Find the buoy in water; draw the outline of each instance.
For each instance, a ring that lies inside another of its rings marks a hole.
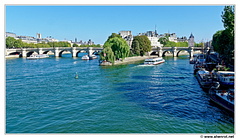
[[[75,78],[76,79],[78,79],[78,73],[76,71]]]

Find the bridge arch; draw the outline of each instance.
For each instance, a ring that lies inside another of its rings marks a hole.
[[[92,54],[97,54],[101,52],[100,50],[94,50],[93,49]]]
[[[185,51],[190,55],[189,51],[187,50],[180,50],[178,51],[176,56],[178,57],[180,52],[184,52],[182,51],[186,52]]]
[[[13,52],[11,53],[7,54],[9,55],[21,55],[21,53],[19,52]]]
[[[96,50],[92,53],[96,55],[100,54],[101,50]]]
[[[64,49],[65,50],[61,50],[59,53],[59,57],[62,57],[64,51],[65,52],[70,52],[73,57],[73,53],[71,51]]]
[[[149,55],[158,55],[158,52],[153,51],[149,53],[151,54]]]
[[[171,50],[167,50],[162,53],[162,57],[165,57],[166,55],[166,53],[171,53],[173,56],[173,52]]]
[[[38,54],[38,52],[34,51],[30,51],[26,53],[26,56],[29,57],[31,57],[29,56],[35,53]]]
[[[48,51],[44,51],[43,54],[48,54],[49,52],[54,53],[53,51],[49,50]]]
[[[81,53],[89,53],[85,50],[79,50],[78,52],[77,50],[76,57],[80,57],[78,55]]]

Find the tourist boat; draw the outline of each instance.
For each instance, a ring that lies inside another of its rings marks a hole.
[[[206,60],[205,57],[205,55],[203,54],[199,54],[196,59],[196,63],[197,62],[204,64]]]
[[[221,86],[226,87],[233,87],[234,85],[234,72],[232,71],[218,71],[213,73],[216,75],[217,79],[221,85]]]
[[[159,58],[149,58],[145,59],[144,64],[145,65],[155,65],[160,64],[165,62],[165,60],[161,57],[157,57]]]
[[[38,59],[47,58],[50,56],[46,54],[33,54],[28,57],[27,58],[27,59],[32,60]]]
[[[98,57],[97,56],[93,54],[94,55],[89,56],[89,59],[92,60],[93,59],[97,59]]]
[[[220,84],[218,82],[218,85],[216,85],[210,88],[209,91],[210,99],[217,104],[229,111],[234,113],[234,89],[219,89]]]
[[[201,55],[198,55],[195,63],[193,67],[194,69],[194,74],[196,74],[198,70],[203,69],[201,68],[205,68],[206,65],[205,60],[205,56],[203,54],[199,54]]]
[[[205,66],[201,63],[196,62],[193,67],[194,71],[194,76],[197,72],[198,71],[204,68]]]
[[[190,58],[189,63],[191,64],[195,64],[196,63],[197,57],[199,55],[194,54],[192,58]]]
[[[89,56],[88,55],[84,55],[82,58],[82,60],[89,60]]]
[[[208,71],[204,69],[201,69],[197,71],[196,76],[197,79],[200,85],[203,89],[209,89],[212,85],[214,80],[214,76]]]

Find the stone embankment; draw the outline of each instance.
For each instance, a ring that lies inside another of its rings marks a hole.
[[[123,60],[119,60],[115,61],[114,65],[118,65],[131,63],[144,60],[147,58],[148,58],[152,57],[150,58],[156,57],[158,56],[135,56],[133,57],[128,57]],[[113,65],[109,62],[103,62],[99,65],[104,66],[106,66]]]
[[[128,57],[121,61],[122,60],[115,61],[114,65],[117,65],[130,63],[144,60],[147,58],[149,58],[149,56],[136,56],[132,57]],[[157,56],[150,56],[152,58]]]

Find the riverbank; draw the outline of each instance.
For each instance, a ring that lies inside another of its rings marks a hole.
[[[136,56],[132,57],[129,57],[125,58],[122,62],[121,60],[115,61],[114,65],[128,64],[131,63],[139,61],[145,60],[145,59],[150,57],[151,58],[155,58],[158,56]],[[179,53],[179,55],[189,55],[189,53],[187,52],[181,52],[183,53]],[[164,55],[168,56],[172,56],[172,53],[167,53]],[[107,65],[112,65],[109,63],[105,63],[107,64],[102,64],[106,66]]]
[[[15,58],[19,58],[19,55],[9,55],[5,56],[6,59]]]
[[[153,58],[158,56],[135,56],[133,57],[128,57],[123,60],[124,61],[118,60],[120,61],[115,61],[114,65],[128,64],[129,63],[140,61],[145,60],[145,59],[150,57]]]

